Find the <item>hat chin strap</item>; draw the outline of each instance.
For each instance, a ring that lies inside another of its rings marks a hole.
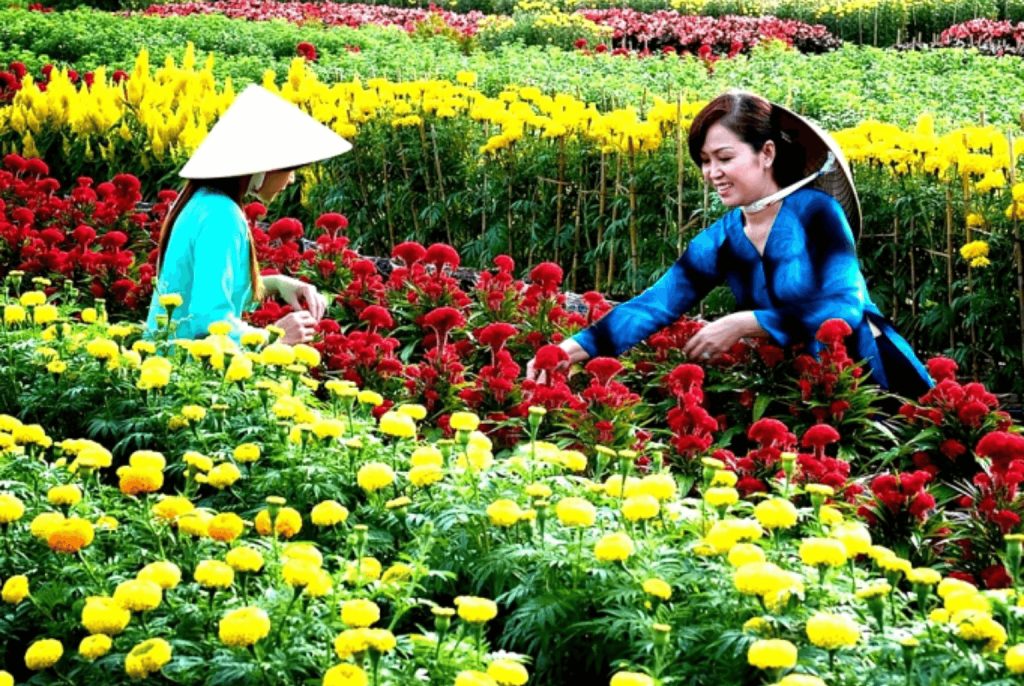
[[[741,208],[744,213],[756,213],[765,209],[770,205],[788,196],[797,190],[811,183],[821,176],[832,171],[835,166],[836,158],[833,152],[829,151],[825,161],[820,169],[808,176],[774,193]]]
[[[266,172],[259,172],[252,175],[247,188],[247,194],[256,195],[258,191],[265,181]]]

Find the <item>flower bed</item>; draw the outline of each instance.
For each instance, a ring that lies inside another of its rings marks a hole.
[[[329,212],[308,228],[283,217],[254,232],[263,266],[307,277],[336,296],[313,344],[287,347],[256,334],[233,343],[215,323],[208,339],[170,343],[170,330],[144,340],[131,321],[146,303],[138,291],[132,307],[113,286],[102,303],[92,300],[95,284],[145,268],[122,258],[128,246],[144,246],[174,193],[139,213],[137,183],[125,176],[100,185],[84,180],[64,195],[41,161],[7,158],[0,179],[5,231],[16,231],[51,280],[11,272],[3,282],[0,333],[0,512],[4,667],[22,679],[124,682],[158,672],[181,683],[225,682],[407,683],[416,678],[461,684],[579,683],[652,684],[673,679],[794,683],[914,683],[938,661],[954,670],[950,684],[1009,679],[1022,671],[1019,537],[1021,520],[1024,438],[983,386],[956,381],[956,363],[942,358],[928,362],[937,388],[899,410],[864,379],[842,343],[850,328],[838,319],[821,326],[818,357],[751,341],[704,368],[687,362],[678,351],[702,324],[683,319],[622,361],[597,357],[572,377],[558,370],[558,339],[607,309],[599,293],[585,294],[586,315],[565,312],[561,267],[545,262],[520,281],[513,260],[503,255],[466,291],[449,275],[461,258],[449,245],[397,244],[387,279],[349,247],[346,217]],[[533,353],[548,377],[540,384],[519,380],[522,362]],[[282,310],[269,302],[253,318],[272,321]],[[255,203],[245,211],[253,221],[267,212]],[[319,250],[302,251],[304,234]]]

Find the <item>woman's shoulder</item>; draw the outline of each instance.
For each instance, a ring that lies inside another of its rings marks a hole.
[[[202,225],[211,220],[215,221],[219,224],[233,224],[241,228],[245,228],[246,222],[244,213],[234,200],[221,193],[207,189],[201,188],[196,192],[182,212],[181,218],[200,229]]]
[[[794,192],[790,197],[797,208],[812,211],[818,211],[824,209],[830,210],[837,209],[841,212],[841,207],[838,201],[830,194],[820,189],[812,187],[804,187]]]

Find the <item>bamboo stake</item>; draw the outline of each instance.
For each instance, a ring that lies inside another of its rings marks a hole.
[[[896,276],[898,264],[899,242],[899,219],[898,215],[894,215],[893,222],[893,242],[891,275]],[[897,320],[899,309],[900,300],[898,290],[894,289],[892,297],[892,312],[891,316],[893,321]]]
[[[629,227],[630,249],[632,270],[630,281],[631,293],[637,293],[637,278],[639,267],[638,237],[636,216],[637,212],[636,167],[636,157],[632,138],[630,138],[629,149],[630,182],[629,189],[629,206],[630,212]]]
[[[397,146],[399,161],[403,176],[411,192],[412,186],[411,174],[409,169],[404,151],[404,146],[399,143]],[[419,223],[413,195],[410,191],[409,196],[410,205],[409,210],[415,233],[418,237],[420,233]]]
[[[979,374],[977,354],[977,328],[973,317],[969,327],[969,333],[971,344],[970,362],[974,378],[978,378]],[[968,177],[962,177],[962,184],[964,208],[964,213],[965,217],[970,211],[970,203],[971,199],[970,184]],[[974,295],[973,282],[973,271],[969,262],[967,268],[967,289],[973,299]],[[966,242],[971,242],[973,239],[972,227],[965,221]],[[982,119],[984,119],[984,111],[982,111]]]
[[[684,168],[682,144],[682,136],[680,123],[681,119],[681,95],[677,95],[677,116],[675,124],[676,140],[677,174],[677,206],[676,211],[677,233],[677,255],[682,254],[685,235],[683,220],[684,206],[683,196],[684,184]]]
[[[953,265],[954,261],[953,246],[953,216],[952,193],[951,187],[947,184],[945,192],[946,208],[945,224],[946,234],[946,252],[947,304],[952,312],[953,294]],[[953,325],[949,326],[949,341],[951,355],[955,347],[955,330]]]
[[[607,153],[602,150],[600,159],[599,176],[599,186],[597,230],[596,242],[598,251],[603,244],[604,232],[604,223],[606,207],[607,193]],[[594,261],[595,265],[595,272],[594,281],[595,289],[600,289],[603,276],[604,263],[598,259]]]
[[[615,249],[609,250],[607,278],[605,290],[610,291],[612,287],[613,283],[615,267]],[[617,196],[621,181],[621,154],[616,154],[616,167],[615,178],[613,186],[613,193]],[[612,205],[611,223],[613,224],[617,221],[618,209],[618,203]]]
[[[390,183],[390,179],[388,171],[388,163],[384,158],[382,167],[384,187],[383,192],[385,204],[385,215],[389,239],[389,243],[392,248],[396,245],[394,224],[392,212]]]
[[[576,205],[574,215],[575,222],[573,248],[571,286],[571,291],[577,292],[577,280],[581,240],[582,208],[582,193],[577,193]]]
[[[436,130],[432,122],[430,127],[437,182],[441,200],[444,206],[444,211],[443,213],[447,243],[452,245],[453,241],[450,224],[447,199],[444,187],[443,177],[436,137]]]
[[[1024,246],[1022,242],[1016,202],[1011,200],[1014,244],[1014,255],[1017,274],[1017,290],[1021,344],[1021,358],[1022,372],[1024,372]],[[1007,133],[1009,145],[1009,155],[1010,161],[1009,170],[1011,190],[1016,183],[1016,155],[1012,130]]]
[[[565,136],[559,136],[558,164],[558,174],[556,188],[556,215],[554,231],[554,263],[560,263],[560,232],[562,227],[563,199],[563,188],[565,168]]]

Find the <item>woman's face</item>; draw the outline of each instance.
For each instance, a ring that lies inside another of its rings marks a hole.
[[[295,174],[294,170],[279,170],[266,173],[264,181],[256,191],[257,197],[263,202],[268,204],[285,188],[295,181]]]
[[[775,148],[773,141],[768,141],[759,152],[719,122],[709,127],[701,152],[701,168],[706,182],[714,188],[725,206],[732,207],[750,204],[778,190],[772,174],[771,166],[774,160]]]

